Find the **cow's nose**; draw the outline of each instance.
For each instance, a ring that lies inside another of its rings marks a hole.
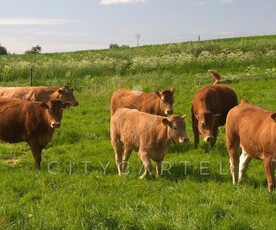
[[[76,101],[74,105],[74,107],[79,105],[80,104]]]
[[[173,109],[169,109],[171,110],[167,110],[166,114],[167,112],[167,115],[169,115],[173,113]]]
[[[186,143],[190,140],[189,139],[188,137],[183,137],[185,138],[179,138],[179,143]]]
[[[60,122],[52,122],[51,124],[51,128],[59,128],[60,126]]]
[[[207,142],[213,143],[214,141],[214,137],[212,136],[208,136],[206,139]]]

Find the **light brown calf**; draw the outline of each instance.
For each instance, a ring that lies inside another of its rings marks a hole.
[[[173,107],[174,100],[173,95],[175,90],[172,88],[168,90],[164,90],[160,92],[158,91],[150,93],[146,93],[141,91],[130,90],[122,88],[113,93],[111,100],[111,117],[118,108],[125,108],[136,109],[140,111],[149,113],[157,115],[166,116],[173,113]]]
[[[34,101],[45,102],[46,104],[49,100],[58,99],[62,100],[62,101],[70,106],[75,106],[79,105],[73,94],[73,88],[69,88],[68,86],[65,86],[61,88],[50,87],[40,86],[36,86],[34,87],[0,87],[0,97],[3,98],[17,98],[25,100]]]
[[[230,159],[230,168],[234,184],[242,180],[246,172],[249,163],[252,158],[260,159],[264,161],[264,163],[268,185],[268,189],[270,192],[276,188],[275,177],[276,155],[276,113],[258,107],[251,104],[246,100],[242,98],[241,104],[231,109],[227,116],[226,125],[226,144]],[[242,153],[239,159],[239,147],[242,147]]]
[[[143,163],[145,170],[144,174],[140,177],[141,179],[148,175],[152,168],[150,160],[151,159],[156,162],[156,177],[159,177],[161,173],[161,164],[168,150],[169,145],[172,143],[184,143],[188,141],[188,138],[185,132],[186,127],[184,117],[180,116],[164,117],[141,112],[135,109],[119,108],[111,118],[111,142],[115,152],[115,160],[118,170],[119,176],[124,172],[128,160],[133,149],[138,152],[139,157]]]

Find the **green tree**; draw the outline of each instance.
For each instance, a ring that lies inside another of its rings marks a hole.
[[[6,48],[0,44],[0,55],[7,55],[8,53]]]
[[[35,46],[33,46],[31,50],[29,50],[25,51],[25,54],[37,54],[41,53],[42,49],[41,46],[37,45]]]
[[[110,44],[109,47],[111,49],[113,49],[116,48],[114,49],[119,48],[119,45],[115,43],[114,44]]]

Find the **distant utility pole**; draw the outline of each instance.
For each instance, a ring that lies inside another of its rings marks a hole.
[[[198,35],[198,41],[200,41],[200,35]]]
[[[139,45],[139,41],[141,36],[138,32],[136,35],[137,43],[137,47],[139,47],[140,43]]]

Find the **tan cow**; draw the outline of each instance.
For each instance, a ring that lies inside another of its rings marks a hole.
[[[67,106],[60,100],[51,100],[47,103],[42,102],[33,102],[25,100],[12,98],[0,98],[0,140],[10,143],[27,142],[31,148],[33,156],[35,160],[35,167],[40,169],[41,157],[41,153],[42,151],[50,141],[54,132],[55,128],[59,128],[62,117],[63,108]]]
[[[160,92],[158,91],[150,93],[146,93],[141,91],[131,90],[126,89],[122,88],[113,93],[111,100],[111,117],[118,108],[125,108],[136,109],[140,111],[148,113],[157,115],[166,116],[173,113],[173,107],[174,100],[173,95],[175,90],[173,87],[168,90],[164,90]]]
[[[115,152],[115,160],[118,170],[119,176],[124,172],[128,160],[133,149],[138,152],[139,157],[143,163],[145,170],[144,174],[140,178],[142,179],[150,173],[152,167],[150,159],[156,162],[156,177],[159,177],[161,173],[161,164],[168,150],[169,145],[172,143],[184,143],[188,141],[188,138],[185,132],[186,127],[184,119],[186,117],[178,116],[166,117],[154,115],[138,111],[137,109],[119,108],[111,118],[111,142]]]
[[[252,158],[260,159],[264,161],[264,163],[268,185],[268,189],[270,192],[276,188],[275,177],[276,155],[276,112],[272,112],[253,105],[243,98],[241,104],[231,109],[227,116],[226,125],[226,144],[230,159],[230,169],[234,184],[241,181],[245,175],[249,163]],[[239,159],[239,147],[242,147],[242,153]]]
[[[61,99],[62,101],[70,106],[75,106],[79,105],[73,94],[73,88],[69,88],[68,86],[65,86],[61,88],[50,87],[40,86],[37,86],[33,87],[0,87],[0,97],[3,98],[18,98],[31,101],[36,101],[43,102],[47,103],[50,99]]]
[[[198,91],[194,97],[192,103],[191,109],[192,121],[192,125],[194,136],[194,141],[196,148],[199,143],[199,134],[201,134],[206,142],[209,142],[213,146],[216,142],[218,130],[218,126],[223,126],[225,123],[227,114],[229,110],[238,104],[237,97],[236,93],[230,88],[226,86],[222,85],[208,85]]]

